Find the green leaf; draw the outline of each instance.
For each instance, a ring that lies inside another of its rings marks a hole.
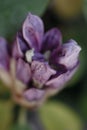
[[[34,13],[34,14],[38,15],[42,15],[42,14],[44,11],[48,3],[48,0],[0,0],[0,35],[4,36],[10,38],[8,37],[14,36],[16,32],[20,29],[22,23],[28,12]]]
[[[48,103],[41,108],[41,112],[39,113],[41,113],[42,121],[43,121],[46,128],[46,130],[82,130],[83,125],[81,120],[77,114],[72,110],[63,104],[59,103],[50,103],[52,102]]]

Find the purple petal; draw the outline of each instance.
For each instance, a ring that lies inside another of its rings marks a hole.
[[[39,88],[43,86],[47,81],[50,77],[56,73],[56,71],[50,68],[50,67],[47,63],[43,62],[45,63],[37,61],[33,61],[31,67],[33,79],[35,85],[38,85],[35,87],[39,87]]]
[[[7,70],[9,67],[9,57],[7,47],[7,42],[4,38],[0,37],[0,68],[5,68]]]
[[[62,37],[61,32],[56,28],[54,28],[50,30],[45,34],[43,41],[43,45],[42,50],[44,51],[48,50],[52,50],[59,47],[61,45],[62,41]]]
[[[28,63],[25,62],[21,59],[20,58],[17,62],[16,69],[16,74],[18,79],[22,81],[22,82],[26,84],[30,81],[31,75],[31,71]]]
[[[57,65],[64,65],[67,69],[71,69],[72,68],[77,64],[80,51],[81,51],[81,47],[73,40],[71,40],[67,43],[62,45],[62,47],[60,49],[58,48],[54,50],[50,58],[50,63]]]
[[[57,47],[57,48],[52,51],[54,52],[52,52],[50,57],[49,60],[50,64],[52,64],[56,66],[60,64],[58,64],[59,57],[63,55],[62,51],[62,47]]]
[[[17,33],[16,40],[14,43],[13,48],[12,55],[14,56],[12,57],[19,58],[23,57],[23,52],[27,51],[29,47],[27,46],[21,34],[22,33]]]
[[[30,89],[25,91],[24,93],[24,97],[29,101],[34,101],[41,100],[43,98],[45,91],[44,90],[40,90],[35,88],[30,88]]]
[[[63,64],[64,65],[68,68],[72,68],[77,64],[80,51],[81,51],[81,47],[75,42],[77,41],[71,40],[67,43],[65,44],[63,44],[63,53],[64,55],[59,57],[59,62],[58,60],[59,64]]]
[[[33,15],[30,13],[29,13],[25,21],[24,22],[22,30],[23,32],[23,36],[26,41],[28,44],[30,48],[34,48],[36,51],[40,51],[42,44],[42,40],[44,32],[44,29],[42,20],[37,16]]]
[[[56,89],[61,90],[65,85],[73,76],[77,70],[78,68],[78,64],[77,66],[72,69],[73,70],[68,70],[67,72],[60,75],[59,76],[48,81],[46,84],[49,88],[58,88]]]

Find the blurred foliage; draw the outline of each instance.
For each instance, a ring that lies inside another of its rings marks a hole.
[[[83,11],[86,21],[87,21],[87,0],[84,0],[84,4]]]
[[[9,37],[11,40],[11,36],[15,35],[18,30],[20,29],[22,21],[23,21],[26,16],[28,12],[31,12],[38,15],[41,15],[45,9],[48,3],[48,0],[0,0],[0,35],[2,36]]]
[[[14,124],[10,130],[32,130],[26,125],[22,125],[16,124],[15,126]]]
[[[52,129],[57,130],[82,130],[83,127],[82,122],[78,115],[71,109],[67,107],[67,106],[63,104],[58,102],[56,103],[48,102],[50,103],[48,103],[41,108],[41,112],[40,113],[42,118],[42,122],[43,121],[45,126],[47,130],[54,130]]]
[[[67,1],[63,0],[53,0],[52,7],[54,11],[58,16],[64,20],[67,20],[72,19],[78,16],[79,13],[80,15],[82,8],[83,4],[83,0],[65,0]]]
[[[0,82],[0,98],[5,99],[9,99],[10,97],[10,92],[8,88],[7,89],[7,85],[6,87],[2,82],[1,80]]]
[[[40,110],[40,113],[41,119],[43,122],[47,130],[54,130],[52,129],[58,130],[56,129],[63,130],[82,130],[83,125],[81,120],[79,116],[71,109],[67,107],[67,106],[63,104],[58,102],[52,103],[53,102],[49,102],[43,106]],[[0,101],[0,129],[3,130],[29,130],[29,126],[27,126],[26,122],[25,113],[26,115],[25,110],[26,109],[22,109],[20,113],[19,118],[18,124],[13,124],[12,126],[11,122],[12,124],[13,115],[12,111],[13,105],[11,101],[4,102]]]
[[[0,100],[0,130],[9,130],[9,125],[11,125],[10,122],[11,124],[12,117],[12,113],[11,112],[13,105],[11,101],[6,101]]]

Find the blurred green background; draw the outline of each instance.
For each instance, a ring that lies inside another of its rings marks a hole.
[[[53,97],[50,98],[49,101],[44,104],[40,109],[39,113],[42,121],[47,130],[87,130],[87,0],[0,0],[0,36],[3,36],[8,39],[9,43],[13,40],[16,33],[20,28],[23,21],[29,11],[40,16],[43,20],[45,25],[45,31],[53,27],[58,27],[61,31],[63,35],[63,40],[64,42],[72,38],[76,40],[81,46],[82,47],[82,51],[80,55],[80,60],[81,64],[79,69],[73,78],[67,85],[65,89],[63,90],[58,94]],[[29,128],[26,123],[25,116],[25,109],[20,107],[13,103],[12,99],[11,101],[11,96],[9,91],[0,83],[0,130],[29,130]]]

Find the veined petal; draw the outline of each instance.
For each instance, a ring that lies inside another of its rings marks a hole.
[[[22,59],[18,59],[16,66],[16,72],[17,78],[21,81],[26,84],[30,81],[31,75],[31,71],[28,63],[25,63]]]
[[[28,44],[30,48],[34,48],[36,52],[37,51],[40,51],[42,44],[42,40],[44,32],[43,22],[42,21],[38,16],[34,15],[33,15],[30,13],[29,13],[25,21],[24,22],[22,30],[24,39],[25,39]]]
[[[9,56],[7,48],[7,42],[4,38],[0,37],[0,68],[4,68],[4,69],[8,70],[9,66]]]
[[[72,68],[74,69],[69,70],[65,73],[59,75],[59,76],[48,81],[46,84],[49,88],[47,89],[51,88],[55,89],[56,87],[58,90],[58,91],[62,89],[66,84],[73,76],[77,70],[79,65],[77,63],[76,67]]]
[[[43,41],[43,45],[42,49],[43,51],[52,50],[59,47],[61,45],[62,41],[62,35],[60,31],[56,28],[54,28],[50,30],[45,34]]]
[[[28,47],[23,38],[21,33],[19,33],[21,32],[17,33],[16,39],[14,43],[13,48],[12,54],[14,58],[19,58],[23,57],[23,51],[24,53],[27,49],[28,50],[29,47]]]
[[[31,67],[33,80],[35,85],[37,88],[41,88],[47,81],[52,75],[56,74],[56,71],[50,68],[50,66],[46,63],[37,61],[33,61]]]
[[[63,51],[63,56],[60,56],[58,60],[58,63],[61,64],[65,65],[66,67],[70,69],[71,68],[72,68],[77,64],[80,51],[81,51],[81,47],[75,42],[77,41],[71,40],[67,43],[62,45]]]

